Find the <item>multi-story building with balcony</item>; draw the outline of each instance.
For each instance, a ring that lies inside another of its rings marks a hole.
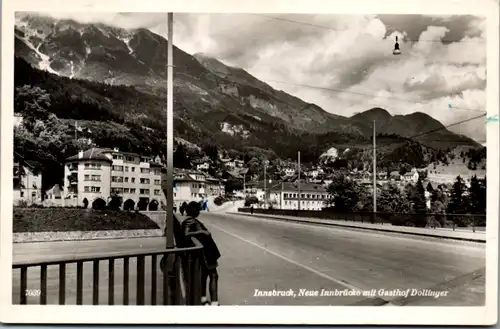
[[[122,198],[124,210],[130,210],[136,209],[143,210],[156,210],[167,204],[161,188],[161,164],[138,154],[108,149],[93,148],[66,159],[65,167],[65,178],[64,191],[65,199],[70,199],[73,206],[81,205],[86,206],[92,206],[95,202],[108,203],[112,195],[116,195]]]

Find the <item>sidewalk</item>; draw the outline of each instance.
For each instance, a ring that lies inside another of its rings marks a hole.
[[[390,232],[395,233],[414,235],[437,238],[449,239],[482,243],[486,243],[486,231],[476,232],[463,230],[441,229],[419,228],[415,227],[395,226],[388,224],[377,224],[348,221],[323,219],[299,217],[261,214],[253,214],[238,212],[231,212],[231,214],[251,216],[304,223],[327,225],[351,228]]]

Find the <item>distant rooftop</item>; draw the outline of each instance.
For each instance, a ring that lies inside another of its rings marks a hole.
[[[66,159],[66,162],[77,161],[86,161],[90,160],[97,161],[106,161],[112,163],[112,159],[108,158],[104,153],[109,152],[109,150],[108,149],[96,148],[92,148],[85,151],[79,153]]]

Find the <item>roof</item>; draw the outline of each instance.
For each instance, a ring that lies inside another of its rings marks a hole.
[[[62,194],[62,189],[59,184],[55,184],[53,187],[46,191],[46,194],[51,194],[55,196],[61,196]]]
[[[99,161],[106,161],[112,163],[112,160],[105,155],[104,153],[109,152],[109,150],[108,149],[96,148],[91,148],[91,149],[84,151],[82,157],[81,157],[77,154],[66,159],[66,162],[75,161],[86,161],[90,160]]]
[[[159,163],[154,162],[150,162],[150,167],[163,167],[163,165]]]
[[[320,184],[316,184],[301,182],[300,187],[300,191],[303,192],[324,192],[328,191],[325,188],[325,187]],[[283,191],[298,191],[298,185],[299,184],[295,183],[284,182],[283,185]]]
[[[414,175],[415,174],[417,173],[415,172],[408,172],[410,173],[406,173],[404,174],[405,178],[407,175],[409,177]]]

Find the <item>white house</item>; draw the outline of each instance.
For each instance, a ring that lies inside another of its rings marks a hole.
[[[289,177],[294,176],[296,171],[295,169],[291,168],[285,168],[284,171],[286,176]]]
[[[210,163],[206,161],[199,163],[196,165],[196,168],[198,171],[203,170],[208,170],[210,167]]]
[[[411,170],[413,171],[404,174],[403,176],[403,180],[406,182],[416,183],[418,181],[419,175],[417,171],[415,170]]]
[[[234,170],[236,166],[235,161],[231,160],[233,159],[226,158],[225,159],[221,159],[221,161],[225,167],[229,169],[230,170]]]
[[[13,184],[13,200],[14,206],[24,201],[28,204],[34,204],[42,202],[42,174],[35,168],[37,164],[34,162],[26,161],[19,156],[18,156],[14,163]]]

